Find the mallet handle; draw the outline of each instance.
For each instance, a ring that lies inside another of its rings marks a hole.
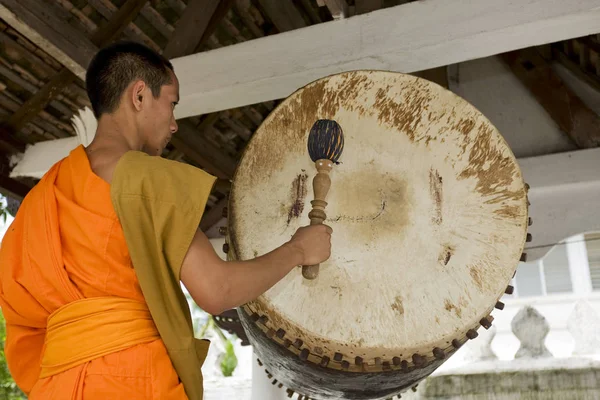
[[[312,225],[322,224],[325,221],[326,217],[325,209],[327,205],[326,198],[331,185],[331,182],[329,174],[333,166],[333,162],[325,159],[315,161],[315,165],[318,172],[313,180],[314,199],[311,203],[313,207],[309,213],[309,217]],[[302,267],[302,273],[305,279],[313,280],[318,276],[320,264],[315,265],[306,265]]]

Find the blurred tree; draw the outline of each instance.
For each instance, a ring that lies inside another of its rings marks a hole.
[[[5,321],[2,313],[0,311],[0,400],[26,400],[26,396],[17,386],[9,372],[4,351],[4,345],[6,337],[6,332]]]

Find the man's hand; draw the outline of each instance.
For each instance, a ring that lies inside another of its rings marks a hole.
[[[302,265],[312,265],[319,264],[329,259],[331,252],[331,238],[332,230],[329,226],[321,224],[302,227],[298,229],[291,239],[289,243],[292,246],[302,255]]]

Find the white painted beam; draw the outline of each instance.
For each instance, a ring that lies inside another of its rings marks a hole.
[[[172,60],[179,78],[182,98],[176,112],[177,119],[286,97],[299,88],[315,80],[331,74],[357,69],[375,69],[396,71],[408,73],[484,57],[521,48],[553,42],[600,32],[600,0],[429,0],[414,2],[353,17],[320,24]]]
[[[76,137],[71,137],[40,142],[27,147],[23,154],[14,155],[11,159],[11,162],[14,166],[10,174],[10,178],[27,177],[31,177],[39,179],[57,162],[68,156],[71,151],[81,144],[87,146],[93,139],[95,135],[97,126],[97,122],[91,109],[86,107],[73,115],[71,121],[76,133]]]

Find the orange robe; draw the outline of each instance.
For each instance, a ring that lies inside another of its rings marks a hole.
[[[128,399],[188,399],[161,339],[157,339],[100,357],[51,376],[40,378],[48,317],[62,306],[84,299],[103,297],[122,298],[144,303],[144,298],[132,264],[122,229],[111,202],[110,185],[92,172],[84,147],[78,146],[68,157],[54,165],[24,200],[15,219],[5,235],[0,251],[0,302],[7,326],[5,353],[10,371],[18,386],[32,399]]]

